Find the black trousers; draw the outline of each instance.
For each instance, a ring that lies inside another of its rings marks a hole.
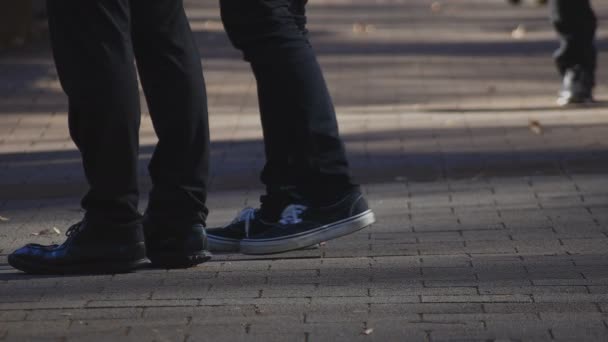
[[[271,194],[286,188],[294,188],[298,194],[320,204],[331,201],[353,187],[349,174],[343,143],[339,135],[335,110],[320,67],[308,39],[305,10],[306,0],[220,0],[221,14],[225,29],[234,46],[242,51],[245,60],[249,62],[256,77],[267,161],[260,179]]]
[[[596,19],[589,0],[551,0],[551,18],[556,31],[560,37],[561,45],[555,54],[555,58],[558,69],[562,74],[568,69],[578,65],[594,74],[596,68],[597,58],[597,51],[595,45],[595,35],[597,24]]]
[[[47,0],[52,46],[61,84],[69,99],[70,134],[81,152],[85,173],[91,188],[81,202],[89,217],[96,220],[126,221],[138,219],[137,159],[140,110],[137,82],[138,71],[159,142],[148,167],[153,183],[148,210],[151,214],[189,216],[204,219],[208,211],[205,206],[209,163],[209,139],[206,97],[199,55],[180,0]],[[319,203],[330,200],[353,188],[332,102],[314,53],[308,41],[305,23],[304,0],[221,0],[222,17],[231,40],[250,63],[257,80],[267,161],[261,177],[270,194],[288,189]]]
[[[207,212],[205,205],[207,186],[209,143],[207,105],[199,54],[186,18],[181,0],[47,0],[52,47],[59,78],[69,101],[69,122],[70,134],[81,153],[85,172],[90,189],[81,202],[88,218],[96,221],[127,222],[139,219],[137,204],[138,200],[137,169],[140,108],[135,60],[156,133],[159,139],[149,166],[153,187],[148,210],[159,215],[190,215],[193,219],[204,220]]]

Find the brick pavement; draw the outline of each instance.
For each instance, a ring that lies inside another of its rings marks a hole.
[[[600,54],[598,105],[582,109],[557,110],[552,104],[559,82],[549,57],[556,44],[543,8],[513,8],[498,0],[441,1],[441,12],[431,12],[429,0],[312,0],[310,6],[310,29],[337,106],[354,174],[362,183],[379,220],[373,227],[313,249],[265,257],[221,255],[195,269],[171,271],[148,270],[126,275],[70,277],[33,277],[14,272],[6,263],[6,254],[26,242],[62,241],[60,234],[32,235],[57,226],[62,231],[79,218],[78,199],[85,187],[78,156],[67,134],[65,98],[61,95],[47,45],[44,41],[0,54],[0,215],[9,219],[0,223],[0,341],[48,340],[227,341],[245,340],[276,341],[483,341],[606,341],[608,337],[608,154],[606,148],[608,132],[606,58]],[[254,79],[222,33],[215,1],[188,1],[188,12],[204,57],[211,115],[213,160],[210,225],[225,224],[243,205],[255,205],[261,189],[256,177],[263,161]],[[142,189],[150,188],[145,169],[155,139],[147,114],[142,123]],[[595,1],[601,23],[607,22],[608,4]],[[528,33],[520,40],[512,39],[511,30],[523,23]],[[600,50],[605,51],[608,32],[604,28],[598,33]]]

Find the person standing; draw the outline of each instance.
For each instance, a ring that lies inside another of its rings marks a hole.
[[[335,110],[320,67],[308,38],[306,26],[306,0],[220,0],[221,17],[226,31],[233,45],[242,52],[245,60],[250,63],[257,82],[259,105],[264,136],[266,163],[260,177],[266,188],[259,209],[246,208],[227,226],[208,229],[210,250],[254,254],[276,253],[305,247],[357,231],[373,223],[375,218],[357,185],[352,182],[343,144],[339,134]]]
[[[47,246],[28,244],[9,255],[8,262],[13,267],[29,273],[114,273],[131,271],[149,264],[147,257],[155,267],[178,268],[194,266],[210,259],[204,227],[207,214],[206,202],[209,154],[209,138],[206,96],[200,58],[181,0],[48,0],[47,5],[51,42],[59,79],[68,99],[68,117],[70,134],[80,152],[89,189],[80,203],[85,211],[83,220],[67,230],[64,244]],[[138,71],[156,133],[159,140],[149,165],[153,185],[145,218],[139,215],[137,169],[139,141],[140,108],[137,75]]]
[[[597,21],[589,0],[551,0],[551,20],[555,29],[559,36],[561,45],[554,55],[555,61],[559,72],[563,77],[562,87],[557,100],[558,105],[563,106],[567,105],[593,102],[593,89],[595,85],[595,77],[597,61],[597,50],[595,46],[595,36],[597,25]]]

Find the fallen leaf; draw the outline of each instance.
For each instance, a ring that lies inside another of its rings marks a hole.
[[[0,222],[6,222],[10,221],[10,219],[2,216],[0,216]]]
[[[352,29],[353,33],[358,34],[365,34],[370,33],[375,31],[375,27],[374,25],[357,22],[353,24],[353,28]]]
[[[523,39],[527,33],[527,31],[525,25],[521,24],[511,32],[511,35],[513,39]]]
[[[361,333],[365,335],[369,335],[373,333],[374,329],[370,328],[366,329]]]
[[[437,13],[441,12],[442,8],[442,4],[440,2],[436,1],[432,3],[430,9],[431,7],[431,12],[436,13]]]
[[[53,229],[44,229],[40,231],[35,233],[31,233],[32,236],[47,235],[60,235],[61,233],[61,231],[55,227],[51,228]]]
[[[535,120],[530,120],[529,123],[529,128],[534,134],[541,135],[543,134],[543,128],[539,121]]]
[[[364,29],[364,24],[358,23],[354,23],[352,29],[353,33],[358,34],[363,33]]]

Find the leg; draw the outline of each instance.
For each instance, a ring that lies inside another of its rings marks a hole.
[[[91,188],[82,201],[86,213],[83,221],[69,228],[66,234],[69,238],[61,245],[42,246],[35,244],[29,244],[11,254],[8,259],[13,267],[31,273],[109,273],[130,271],[146,263],[144,238],[137,208],[138,195],[136,174],[137,166],[139,114],[138,89],[133,55],[130,42],[130,17],[128,0],[107,0],[91,1],[69,0],[49,0],[47,4],[53,51],[60,80],[69,101],[69,123],[71,136],[81,152],[86,176]]]
[[[48,4],[50,29],[55,61],[60,80],[69,101],[69,121],[70,133],[82,155],[84,170],[91,189],[81,203],[88,215],[107,220],[126,222],[138,219],[137,165],[139,120],[140,112],[137,79],[130,39],[130,17],[127,0],[83,2],[75,0],[49,0]]]
[[[563,83],[558,100],[558,105],[565,105],[575,103],[584,103],[593,101],[592,90],[595,84],[595,74],[597,55],[595,44],[596,19],[589,0],[579,0],[575,1],[565,0],[551,0],[551,15],[553,24],[560,37],[561,45],[555,54],[556,65],[563,78]]]
[[[226,30],[234,45],[243,52],[245,59],[250,63],[256,77],[266,152],[267,163],[262,173],[262,179],[270,193],[286,186],[295,186],[301,194],[316,202],[320,202],[341,195],[352,188],[343,144],[339,136],[335,112],[322,72],[307,38],[305,26],[304,0],[275,0],[267,1],[221,0],[221,13]]]
[[[166,268],[190,267],[208,260],[207,243],[204,226],[207,213],[206,203],[209,159],[209,134],[206,95],[199,53],[184,11],[182,0],[131,0],[133,43],[141,80],[155,130],[159,139],[149,167],[153,185],[144,223],[147,254],[154,265]]]
[[[567,0],[552,0],[551,5],[551,17],[554,28],[560,37],[561,43],[560,49],[556,51],[555,56],[557,66],[560,72],[564,74],[566,70],[575,66],[579,65],[593,73],[596,67],[597,53],[594,42],[597,23],[596,18],[590,4],[590,0],[579,0],[575,1]]]
[[[255,254],[277,253],[309,246],[357,231],[374,222],[374,216],[357,187],[351,183],[344,147],[339,135],[335,111],[320,67],[307,38],[305,10],[305,0],[221,0],[221,13],[226,30],[234,45],[242,51],[246,60],[250,63],[257,81],[267,162],[262,174],[262,180],[267,188],[267,195],[263,196],[261,210],[245,209],[230,225],[209,231],[210,248],[218,250],[229,251],[239,250],[244,253]]]
[[[191,220],[204,223],[207,213],[206,202],[209,160],[209,134],[206,95],[199,53],[187,20],[181,0],[131,0],[134,48],[141,79],[151,116],[159,141],[154,152],[149,168],[154,187],[150,195],[148,214],[158,216],[187,217]]]

